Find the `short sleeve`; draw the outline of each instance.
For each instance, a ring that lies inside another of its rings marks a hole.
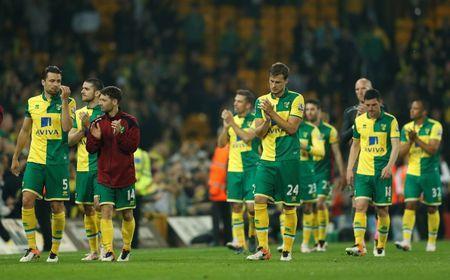
[[[69,113],[72,119],[74,120],[76,118],[75,116],[76,106],[76,102],[75,100],[71,98],[69,101]]]
[[[336,128],[332,127],[331,128],[329,141],[329,145],[330,144],[338,143],[339,141],[338,134]]]
[[[291,116],[295,116],[301,118],[303,118],[304,108],[304,99],[302,95],[300,93],[294,100],[291,106],[290,115]]]
[[[260,99],[258,98],[255,103],[255,118],[263,118],[262,109],[259,108]]]
[[[397,119],[394,118],[391,123],[390,137],[393,138],[399,138],[400,136],[400,135]]]
[[[73,128],[77,129],[78,127],[77,120],[78,122],[78,116],[77,114],[74,120],[73,118]]]
[[[400,136],[400,141],[405,143],[408,142],[409,138],[408,140],[408,136],[406,132],[406,127],[404,126],[401,131]]]
[[[441,124],[437,122],[437,123],[434,124],[431,130],[430,137],[430,139],[435,140],[441,141],[442,140],[443,128]]]

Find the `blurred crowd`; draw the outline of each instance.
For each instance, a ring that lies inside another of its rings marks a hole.
[[[205,15],[200,12],[201,4],[192,4],[187,13],[182,14],[177,11],[177,1],[162,0],[106,1],[75,1],[68,4],[63,1],[35,0],[2,1],[0,15],[0,103],[6,111],[0,131],[0,183],[3,187],[3,199],[12,210],[12,216],[21,214],[17,199],[21,181],[9,172],[9,162],[23,118],[26,100],[40,91],[40,71],[49,64],[58,65],[63,71],[63,84],[70,86],[73,96],[81,108],[80,87],[84,79],[97,76],[107,85],[118,85],[126,93],[122,106],[124,110],[136,116],[140,123],[142,134],[141,147],[148,151],[152,161],[153,184],[150,202],[144,209],[170,215],[209,214],[208,176],[211,156],[214,150],[216,133],[220,125],[219,111],[225,107],[230,107],[235,90],[245,84],[237,78],[240,65],[256,70],[265,70],[263,40],[264,34],[256,24],[250,40],[242,40],[234,22],[229,22],[222,34],[216,34],[217,51],[214,57],[215,67],[206,67],[202,59],[208,48]],[[300,18],[293,29],[293,54],[286,63],[291,69],[289,88],[320,99],[333,124],[339,128],[344,108],[356,102],[353,85],[357,78],[364,76],[372,80],[374,87],[380,90],[389,109],[403,125],[409,118],[407,103],[418,96],[426,98],[432,106],[431,116],[444,124],[443,154],[449,161],[448,128],[450,121],[450,55],[450,27],[448,19],[438,28],[431,28],[417,17],[413,19],[413,27],[410,39],[404,46],[397,46],[394,39],[395,30],[380,25],[375,7],[367,7],[358,15],[342,13],[339,25],[328,22],[315,26]],[[264,1],[245,1],[240,16],[259,18]],[[269,1],[266,5],[299,5],[303,1]],[[240,5],[240,1],[198,1],[218,5]],[[337,205],[349,205],[338,196]],[[336,208],[333,213],[342,213],[342,209]]]

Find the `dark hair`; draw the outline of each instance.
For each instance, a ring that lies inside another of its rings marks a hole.
[[[104,86],[103,82],[99,79],[95,78],[89,78],[84,81],[87,82],[91,84],[92,84],[96,91],[98,90],[102,90]]]
[[[249,90],[242,89],[238,89],[236,92],[237,95],[241,95],[245,97],[246,101],[253,105],[255,98],[255,97],[253,93]]]
[[[322,109],[320,101],[315,99],[311,99],[311,100],[306,101],[306,104],[312,104],[316,106],[317,108],[321,110]]]
[[[50,73],[61,74],[62,76],[62,72],[57,66],[51,65],[53,66],[47,66],[44,70],[41,75],[41,77],[44,81],[47,77],[47,74]]]
[[[106,87],[105,87],[100,91],[102,95],[106,95],[113,99],[116,99],[119,103],[121,100],[122,96],[122,92],[120,88],[113,86],[108,86]]]
[[[364,96],[364,100],[378,99],[376,100],[380,101],[381,97],[379,91],[375,89],[370,89],[366,91]]]
[[[412,104],[413,102],[417,102],[421,103],[424,111],[428,111],[429,107],[429,102],[423,99],[417,98],[418,99],[414,99],[411,103]]]
[[[272,65],[269,71],[270,76],[276,76],[282,74],[285,80],[288,78],[289,74],[289,70],[288,66],[280,62],[276,62],[276,63]]]

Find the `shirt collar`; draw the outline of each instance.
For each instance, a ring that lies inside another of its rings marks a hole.
[[[59,92],[49,100],[46,98],[45,93],[46,92],[42,91],[42,95],[41,93],[43,100],[47,101],[58,100],[60,99],[60,92]]]
[[[274,99],[280,98],[280,99],[286,96],[288,92],[288,88],[286,86],[285,89],[283,93],[280,97],[276,97],[272,92],[270,94],[273,100]]]
[[[381,109],[381,111],[380,116],[375,120],[377,120],[381,119],[384,115],[385,113],[383,109]],[[368,111],[366,114],[366,117],[369,119],[373,119],[368,115]]]

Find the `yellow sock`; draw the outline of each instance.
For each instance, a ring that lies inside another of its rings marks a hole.
[[[60,243],[62,239],[65,226],[65,212],[60,212],[62,213],[53,214],[52,212],[52,221],[51,225],[52,229],[52,242],[51,251],[56,254],[58,254]]]
[[[298,221],[297,215],[296,208],[288,210],[284,210],[285,216],[284,228],[283,243],[283,251],[292,252],[292,250],[296,234],[297,224],[297,219]]]
[[[244,224],[243,211],[237,213],[236,212],[232,212],[232,228],[233,240],[237,241],[239,247],[244,247],[245,245],[245,237]]]
[[[385,248],[388,236],[390,225],[390,219],[389,215],[388,215],[384,217],[378,216],[377,230],[379,235],[378,236],[378,243],[377,248]]]
[[[362,245],[364,244],[364,238],[366,230],[367,222],[367,218],[366,213],[358,212],[356,212],[354,218],[353,226],[354,228],[355,244]]]
[[[96,214],[96,221],[95,219],[96,225],[98,230],[97,241],[99,245],[102,244],[101,239],[101,222],[102,216],[101,211],[97,211],[95,212]]]
[[[36,242],[36,234],[35,236],[37,221],[35,214],[35,209],[33,208],[28,209],[22,208],[22,222],[23,226],[26,236],[28,244],[28,247],[32,249],[37,249]]]
[[[319,240],[319,227],[318,218],[318,214],[313,212],[312,229],[313,236],[314,240],[314,243],[317,244]]]
[[[303,239],[302,244],[304,244],[308,245],[309,243],[312,230],[313,220],[313,215],[312,213],[308,214],[303,213]]]
[[[322,241],[325,241],[326,239],[327,228],[329,221],[329,213],[327,208],[323,209],[325,210],[318,210],[318,228],[319,234],[318,239]]]
[[[86,233],[87,238],[89,243],[90,251],[93,252],[98,252],[98,230],[96,220],[96,215],[93,215],[89,216],[85,215],[84,218],[84,222]]]
[[[248,230],[248,237],[250,238],[255,237],[256,234],[255,229],[255,216],[249,212],[248,213],[248,221],[249,225]]]
[[[101,224],[102,240],[102,244],[105,251],[105,253],[114,251],[113,250],[113,240],[114,234],[113,223],[111,219],[101,219]]]
[[[123,249],[126,250],[130,251],[131,249],[131,243],[133,238],[135,227],[135,220],[133,216],[133,220],[129,221],[122,220],[122,231],[123,245]]]
[[[255,228],[257,236],[259,247],[261,247],[264,249],[268,250],[269,248],[268,240],[268,236],[269,218],[267,208],[267,204],[263,204],[255,203]]]
[[[428,213],[428,243],[435,244],[436,242],[437,237],[440,223],[440,216],[438,211],[436,211],[436,212],[432,214]]]
[[[403,240],[407,242],[411,242],[411,238],[412,234],[414,228],[416,215],[415,214],[415,210],[405,209],[403,217],[403,224],[402,228],[403,234]]]
[[[284,231],[285,215],[284,210],[281,211],[283,211],[279,216],[280,229],[280,233],[283,238],[284,235]]]

